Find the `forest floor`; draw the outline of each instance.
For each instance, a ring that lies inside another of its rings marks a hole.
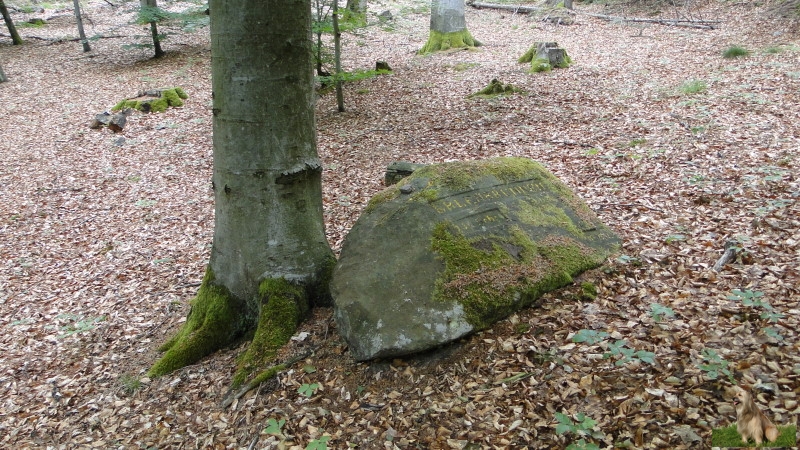
[[[563,448],[571,444],[594,448],[709,448],[713,429],[734,423],[731,382],[760,385],[758,401],[777,425],[796,424],[800,409],[800,202],[800,33],[796,25],[773,17],[748,2],[713,2],[662,11],[658,17],[688,16],[721,21],[713,31],[604,20],[578,14],[573,25],[555,25],[524,14],[467,8],[467,24],[483,48],[416,56],[426,40],[430,9],[426,1],[370,3],[372,13],[391,10],[394,20],[344,37],[345,69],[373,69],[376,60],[387,60],[394,73],[345,84],[345,113],[337,113],[333,94],[321,96],[317,109],[319,151],[324,164],[325,215],[330,244],[338,251],[347,232],[371,196],[381,190],[385,167],[396,159],[424,163],[503,156],[526,156],[541,162],[577,192],[624,240],[623,249],[605,268],[582,275],[601,291],[594,302],[575,301],[576,286],[548,294],[541,303],[433,355],[360,364],[350,358],[327,309],[315,310],[282,357],[317,348],[315,353],[227,407],[221,407],[241,347],[222,351],[169,376],[149,380],[144,374],[158,355],[156,348],[183,323],[208,259],[213,226],[210,59],[207,29],[166,40],[167,56],[153,61],[145,49],[123,50],[144,28],[126,25],[133,13],[98,0],[87,4],[87,33],[112,35],[92,42],[93,51],[84,55],[78,42],[35,39],[75,35],[71,10],[14,14],[16,20],[54,16],[47,26],[20,28],[27,45],[16,47],[0,35],[0,61],[10,80],[0,89],[0,448],[303,448],[327,440],[327,448]],[[87,127],[93,116],[145,88],[181,86],[190,94],[185,106],[157,114],[131,116],[122,134]],[[557,41],[575,61],[571,68],[530,75],[516,60],[536,41]],[[496,99],[466,99],[494,79],[520,87],[524,93]],[[729,240],[743,252],[719,272],[712,270]],[[652,13],[578,4],[577,10],[632,15]],[[734,44],[750,49],[750,56],[725,60],[723,51]]]

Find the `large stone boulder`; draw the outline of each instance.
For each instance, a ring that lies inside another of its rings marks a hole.
[[[486,327],[535,302],[542,294],[569,284],[575,275],[598,266],[619,247],[620,240],[596,215],[561,182],[538,163],[525,158],[498,158],[490,160],[448,163],[423,167],[373,198],[346,238],[331,284],[335,305],[334,316],[340,331],[356,360],[399,356],[431,349]]]

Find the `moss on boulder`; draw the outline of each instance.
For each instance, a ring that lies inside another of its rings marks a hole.
[[[334,317],[355,358],[393,357],[430,349],[487,327],[525,306],[532,305],[545,293],[571,283],[577,274],[600,265],[619,245],[619,238],[600,221],[593,212],[562,183],[537,162],[523,158],[496,158],[490,160],[450,163],[426,166],[374,197],[347,237],[330,286],[335,305]]]

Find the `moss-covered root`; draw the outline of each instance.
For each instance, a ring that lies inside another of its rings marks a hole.
[[[418,53],[422,55],[438,51],[448,50],[452,48],[465,48],[482,46],[478,40],[474,39],[468,30],[465,29],[457,32],[445,33],[439,32],[434,30],[430,30],[430,35],[428,41]]]
[[[261,310],[258,325],[253,339],[245,353],[241,356],[238,365],[238,369],[233,379],[233,387],[235,388],[245,383],[252,374],[266,367],[272,363],[278,350],[288,342],[308,309],[309,302],[305,290],[300,286],[294,285],[283,279],[265,279],[260,286]]]
[[[196,297],[192,303],[192,308],[185,323],[175,336],[159,349],[165,353],[152,367],[148,373],[151,377],[161,376],[183,367],[194,363],[217,350],[229,345],[243,333],[244,316],[236,301],[225,287],[215,285],[213,273],[209,267]]]

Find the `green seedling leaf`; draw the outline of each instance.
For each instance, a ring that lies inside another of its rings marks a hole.
[[[297,392],[306,397],[310,397],[313,396],[316,391],[319,387],[319,383],[306,384],[308,383],[301,385]]]
[[[327,443],[330,439],[330,436],[323,436],[318,439],[313,440],[307,445],[306,450],[327,450]]]
[[[267,423],[267,426],[264,431],[268,434],[277,436],[282,435],[282,428],[285,424],[286,420],[282,419],[277,422],[274,418],[270,418]]]
[[[581,343],[585,342],[591,345],[597,344],[607,338],[610,335],[606,332],[586,329],[580,329],[572,338],[573,343]]]

